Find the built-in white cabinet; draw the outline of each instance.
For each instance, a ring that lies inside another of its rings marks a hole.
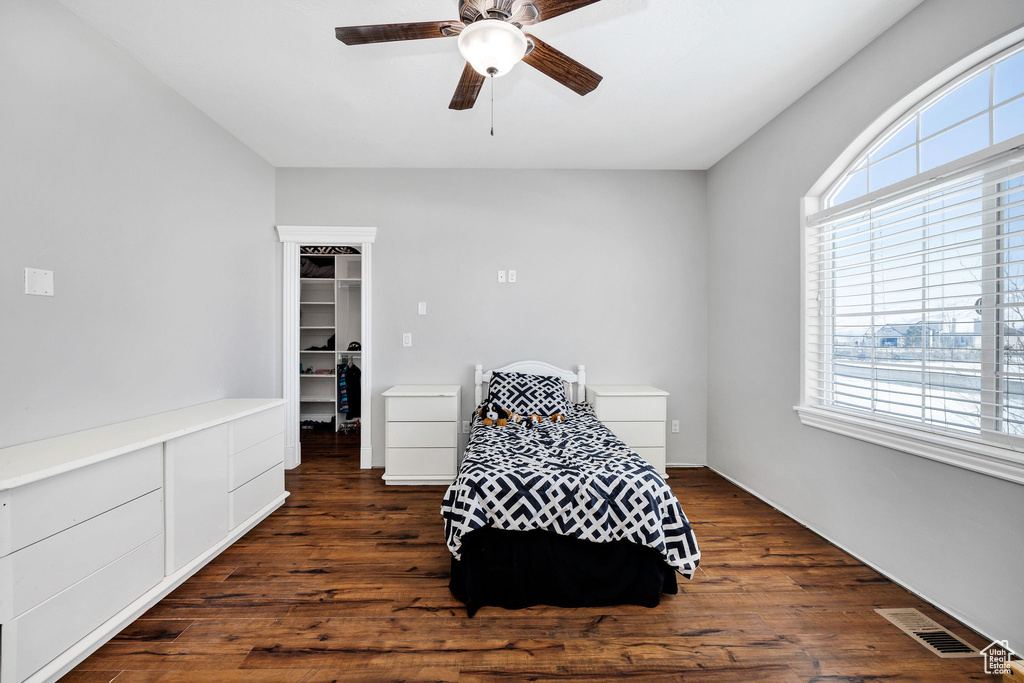
[[[361,322],[361,255],[356,253],[322,254],[302,254],[299,313],[300,339],[300,420],[304,426],[334,420],[335,428],[339,428],[349,419],[339,399],[339,374],[350,361],[359,366],[362,357]],[[353,342],[359,344],[360,349],[348,349]]]
[[[386,423],[385,431],[386,463],[383,479],[389,484],[450,484],[456,478],[458,461],[458,441],[461,387],[457,385],[402,385],[393,387],[382,393],[385,399]]]
[[[177,586],[284,502],[283,469],[284,408],[281,399],[229,399],[0,450],[0,683],[55,680]]]
[[[666,476],[666,425],[668,392],[651,386],[601,386],[587,385],[586,390],[587,402],[593,406],[597,416],[618,438],[655,468],[661,475]]]

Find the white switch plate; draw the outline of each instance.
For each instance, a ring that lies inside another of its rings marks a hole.
[[[418,305],[418,314],[421,315],[426,315],[427,311],[426,304],[426,302],[419,302]]]
[[[25,268],[25,293],[31,295],[54,296],[53,271],[30,268]]]
[[[500,271],[497,271],[497,282],[500,283],[505,283],[506,281],[506,271],[502,270],[498,270]]]
[[[671,423],[671,432],[674,433],[679,433],[680,431],[680,421],[678,420],[673,420]]]
[[[411,333],[403,333],[402,339],[403,347],[412,347],[412,337]]]
[[[511,283],[516,283],[517,279],[516,270],[509,270],[508,273],[508,282]]]
[[[470,421],[463,421],[462,424],[462,433],[467,434],[470,432]]]

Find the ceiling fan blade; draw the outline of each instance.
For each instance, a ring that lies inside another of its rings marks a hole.
[[[336,38],[347,45],[357,45],[386,42],[451,37],[456,36],[465,26],[461,21],[445,21],[443,22],[426,22],[343,27],[336,28]]]
[[[449,106],[450,109],[457,110],[467,110],[473,107],[486,78],[478,72],[467,62],[461,77],[455,93]]]
[[[523,58],[524,62],[581,95],[585,95],[597,88],[603,77],[532,35],[527,35],[528,39],[534,42],[534,49]]]
[[[548,20],[560,15],[576,10],[599,1],[600,0],[531,0],[538,10],[539,14],[538,22]]]

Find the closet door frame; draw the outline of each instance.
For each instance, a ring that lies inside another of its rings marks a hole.
[[[367,469],[372,468],[372,416],[371,412],[372,374],[371,306],[372,282],[372,247],[377,231],[376,227],[314,226],[276,226],[283,249],[282,274],[282,307],[283,313],[282,336],[282,379],[283,397],[286,401],[285,444],[285,467],[290,470],[301,464],[301,446],[299,435],[300,393],[298,369],[300,361],[299,303],[300,299],[300,246],[354,246],[361,250],[361,334],[362,352],[360,440],[360,468]]]

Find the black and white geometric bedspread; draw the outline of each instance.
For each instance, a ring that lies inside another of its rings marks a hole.
[[[543,529],[567,536],[600,543],[624,540],[658,550],[669,565],[687,578],[691,578],[701,557],[694,535],[676,497],[657,471],[616,437],[594,414],[586,403],[573,406],[565,422],[545,421],[538,425],[483,426],[476,416],[467,449],[456,481],[447,490],[441,507],[448,549],[459,560],[463,535],[483,527],[520,531]]]

